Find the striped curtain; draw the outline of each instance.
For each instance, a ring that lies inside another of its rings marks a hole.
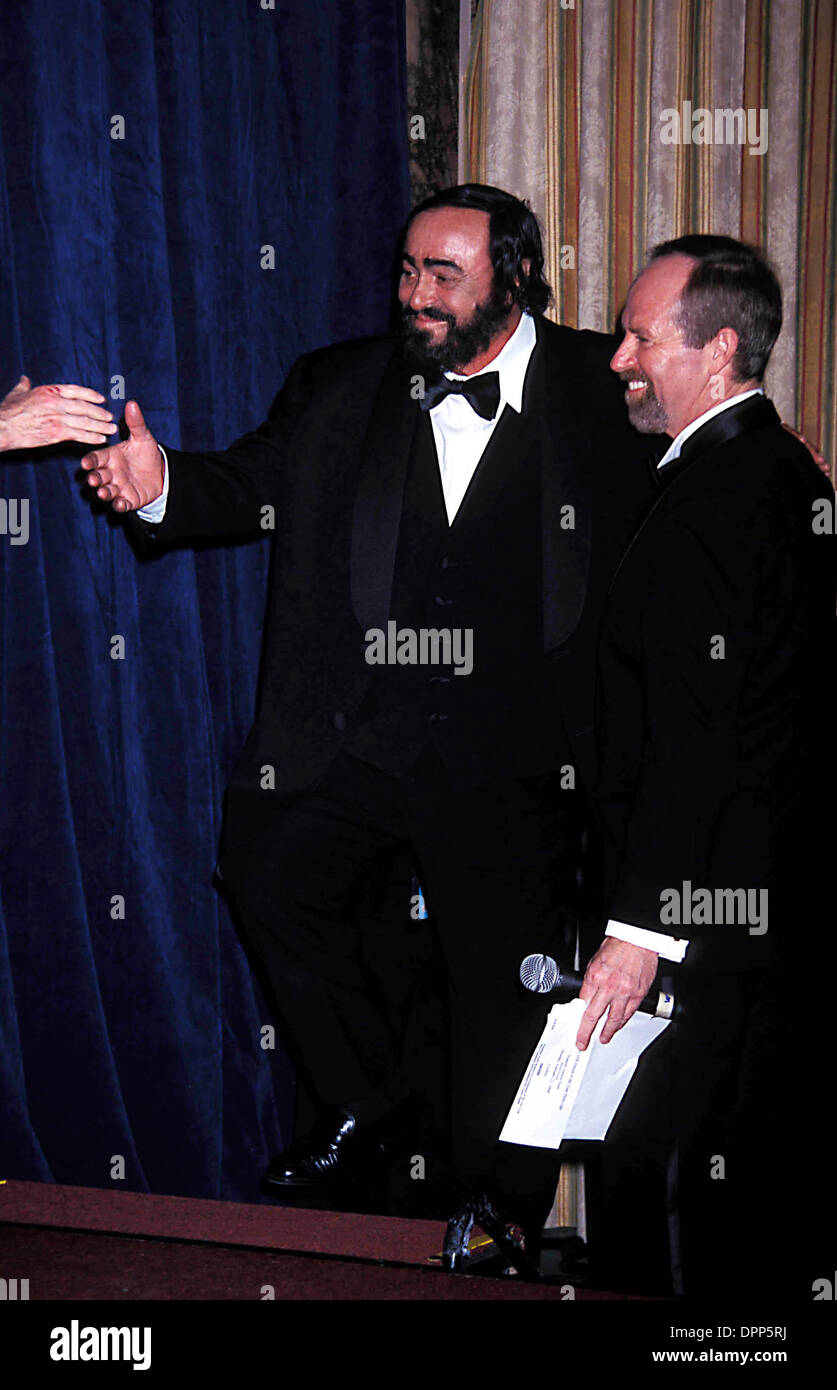
[[[507,188],[529,200],[546,230],[549,275],[555,290],[554,316],[565,324],[613,330],[631,279],[654,243],[688,232],[727,234],[761,244],[778,270],[785,297],[785,325],[768,369],[767,388],[785,421],[796,425],[835,464],[837,457],[835,398],[837,367],[837,75],[837,7],[834,0],[482,0],[473,26],[464,115],[466,178]]]

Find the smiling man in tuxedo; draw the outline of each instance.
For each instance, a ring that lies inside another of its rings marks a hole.
[[[624,338],[611,363],[625,385],[628,413],[638,431],[665,432],[673,441],[658,465],[658,495],[620,565],[606,607],[601,634],[598,730],[601,752],[598,798],[608,839],[607,936],[588,967],[581,995],[589,1003],[577,1039],[583,1049],[601,1017],[605,1042],[630,1018],[665,957],[683,1013],[638,1069],[639,1095],[656,1078],[639,1123],[665,1108],[673,1144],[668,1171],[674,1289],[689,1296],[808,1296],[832,1250],[834,1214],[816,1059],[831,1046],[822,1006],[803,987],[812,961],[827,991],[835,969],[827,864],[832,824],[822,793],[833,788],[832,741],[821,716],[834,699],[836,540],[812,525],[824,503],[833,508],[834,492],[803,446],[790,437],[764,393],[761,380],[781,324],[781,291],[772,269],[754,249],[726,237],[688,236],[660,246],[629,292],[623,319]],[[800,1188],[791,1196],[781,1190],[783,1168],[789,1187],[795,1158]]]
[[[258,716],[227,793],[221,872],[272,982],[298,1059],[323,1109],[316,1128],[270,1164],[266,1184],[277,1193],[329,1191],[380,1162],[410,1103],[388,1028],[361,958],[357,930],[357,896],[405,849],[414,862],[444,954],[450,1001],[453,1153],[464,1199],[487,1191],[513,1220],[537,1229],[554,1187],[555,1154],[498,1144],[497,1136],[543,1022],[543,1006],[517,984],[520,959],[533,950],[564,953],[576,928],[576,875],[593,771],[592,707],[595,638],[600,610],[617,559],[653,493],[646,444],[629,426],[607,364],[614,340],[555,326],[542,318],[549,296],[538,224],[526,205],[501,190],[468,184],[436,195],[415,209],[407,226],[399,291],[403,320],[400,334],[311,353],[294,367],[265,424],[221,453],[160,450],[134,401],[125,407],[130,439],[85,459],[91,486],[131,520],[149,550],[195,538],[261,535],[264,507],[276,509],[275,549]],[[457,633],[473,660],[455,662]]]

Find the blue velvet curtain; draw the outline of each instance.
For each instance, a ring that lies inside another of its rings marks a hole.
[[[212,886],[223,786],[252,720],[269,548],[263,544],[179,552],[141,564],[114,516],[85,500],[78,463],[84,447],[64,447],[0,457],[0,497],[28,502],[28,540],[0,541],[0,1176],[252,1201],[260,1166],[287,1137],[294,1089],[290,1065],[261,1029],[271,1021],[224,904]],[[0,46],[0,398],[25,370],[34,382],[75,381],[104,391],[118,416],[125,398],[138,398],[157,438],[183,447],[220,447],[261,420],[295,357],[314,346],[387,328],[397,234],[408,204],[402,0],[5,0]]]

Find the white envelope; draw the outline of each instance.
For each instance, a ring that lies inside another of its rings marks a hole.
[[[598,1040],[606,1019],[601,1019],[585,1052],[576,1049],[575,1039],[586,1004],[577,998],[565,1004],[555,1004],[549,1013],[543,1035],[535,1049],[499,1137],[501,1141],[557,1149],[564,1138],[603,1140],[634,1073],[640,1054],[661,1035],[670,1022],[637,1012],[607,1045]]]

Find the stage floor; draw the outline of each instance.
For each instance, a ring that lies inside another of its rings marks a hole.
[[[7,1180],[0,1185],[0,1272],[5,1279],[27,1279],[29,1300],[85,1300],[434,1299],[568,1299],[567,1284],[527,1284],[514,1278],[446,1274],[438,1267],[445,1223],[397,1217],[226,1202]],[[592,1300],[609,1295],[580,1289],[570,1295]]]

